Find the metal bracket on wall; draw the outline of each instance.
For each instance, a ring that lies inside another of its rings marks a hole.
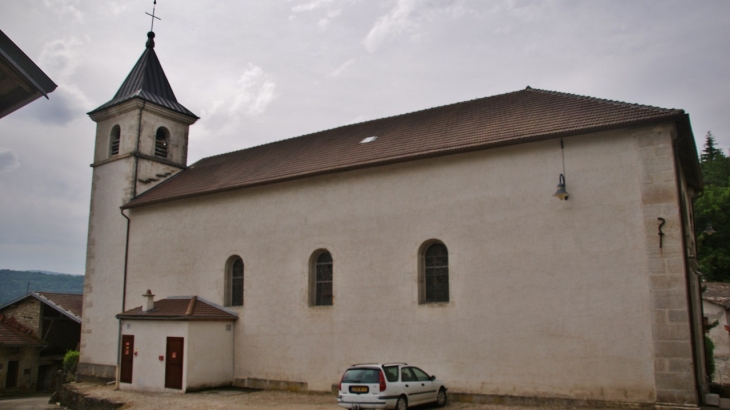
[[[663,236],[665,235],[662,231],[662,229],[666,222],[664,218],[659,217],[658,220],[659,221],[661,222],[658,227],[658,233],[660,240],[660,241],[659,245],[661,249],[663,245]]]

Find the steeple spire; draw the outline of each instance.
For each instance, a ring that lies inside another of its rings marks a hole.
[[[162,68],[154,49],[155,32],[149,31],[147,35],[146,49],[141,56],[115,95],[113,99],[87,114],[91,114],[136,98],[155,104],[193,118],[197,119],[198,117],[178,102]]]

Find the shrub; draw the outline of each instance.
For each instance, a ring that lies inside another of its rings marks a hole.
[[[79,351],[68,350],[66,354],[63,361],[63,365],[64,371],[70,375],[75,375],[77,367],[79,360]]]

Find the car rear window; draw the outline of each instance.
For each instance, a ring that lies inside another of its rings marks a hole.
[[[397,382],[398,380],[398,366],[384,366],[385,373],[387,381],[390,382]]]
[[[380,370],[376,368],[358,368],[354,369],[348,369],[345,374],[342,380],[343,383],[360,383],[375,384],[379,383]]]

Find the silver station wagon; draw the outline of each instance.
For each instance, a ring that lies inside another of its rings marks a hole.
[[[360,364],[354,365],[347,369],[343,376],[339,385],[338,405],[345,408],[357,410],[364,409],[390,409],[405,410],[410,406],[431,403],[435,403],[440,407],[445,405],[447,400],[447,390],[443,383],[419,368],[405,363],[392,363],[388,364]]]

